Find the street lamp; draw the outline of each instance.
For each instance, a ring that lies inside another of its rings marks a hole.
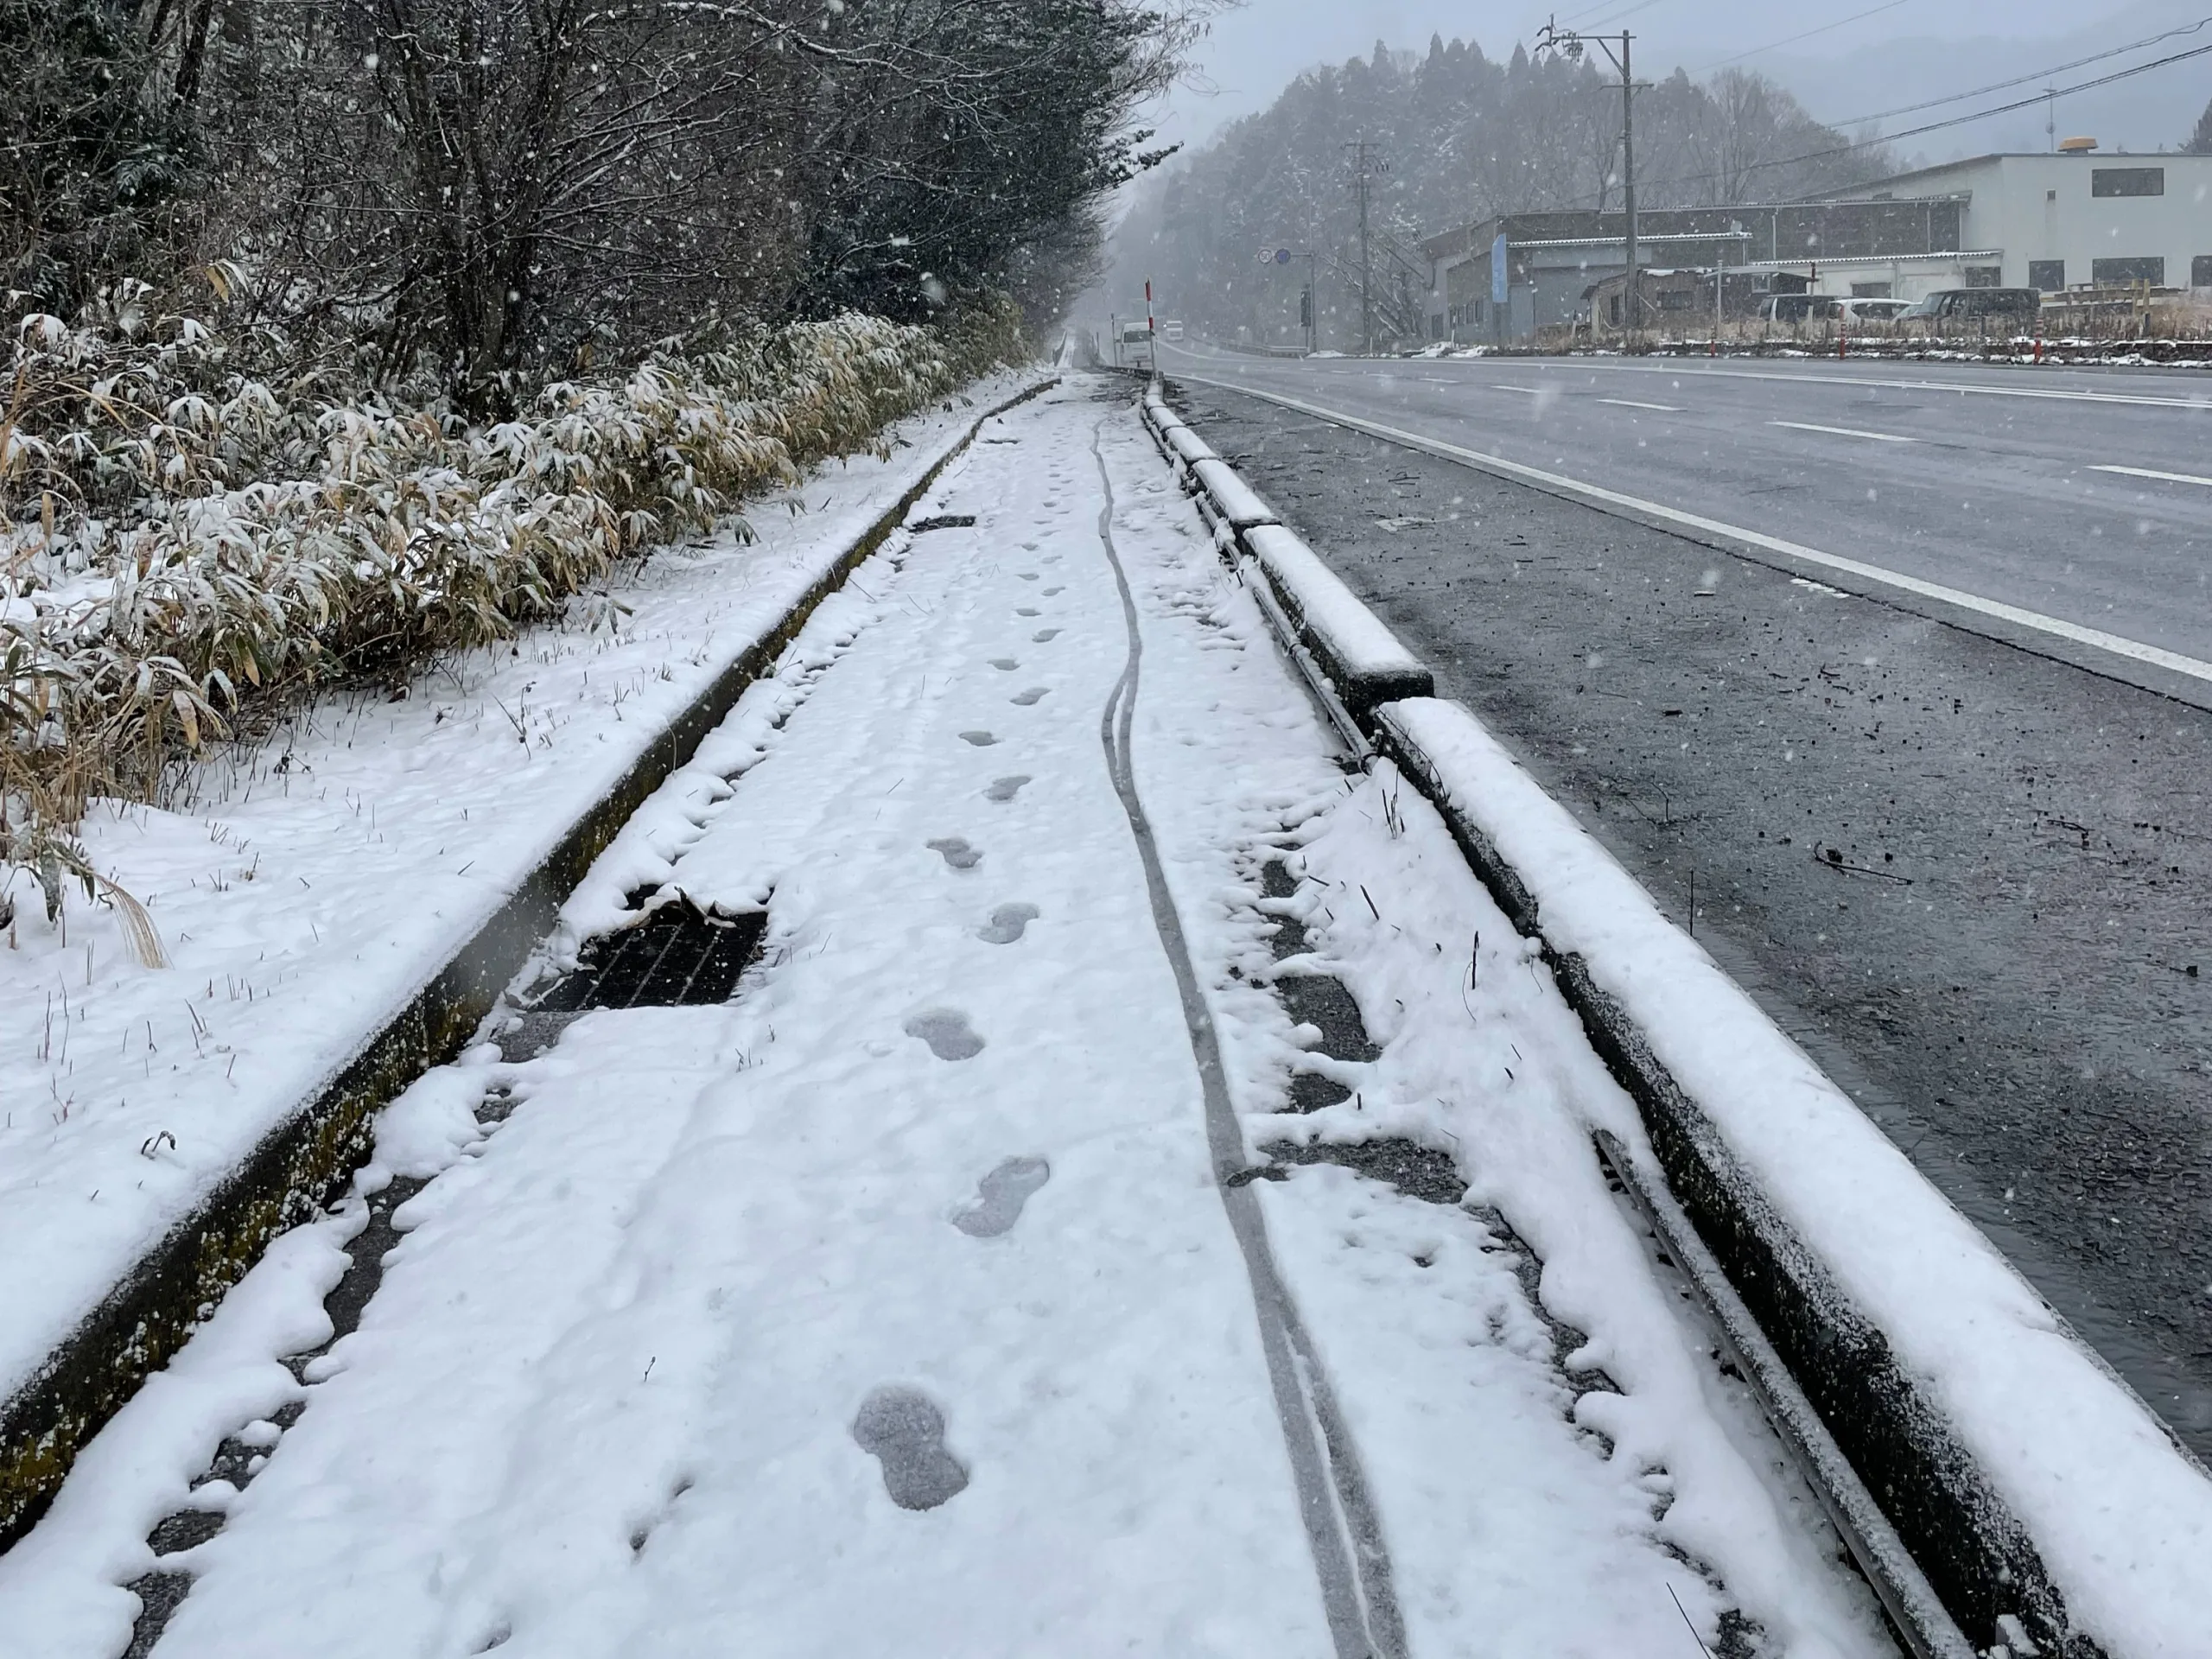
[[[1631,34],[1624,29],[1618,35],[1585,34],[1560,27],[1555,21],[1548,21],[1535,42],[1538,56],[1557,50],[1573,62],[1580,63],[1589,43],[1599,47],[1620,76],[1623,98],[1623,148],[1625,215],[1625,257],[1628,301],[1625,321],[1631,334],[1641,327],[1641,291],[1637,271],[1637,217],[1633,144],[1633,92],[1636,88],[1631,72]]]

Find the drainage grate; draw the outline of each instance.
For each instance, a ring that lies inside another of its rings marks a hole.
[[[529,1010],[534,1014],[557,1014],[641,1007],[708,1006],[728,1001],[742,972],[758,953],[767,920],[766,911],[727,917],[707,913],[680,895],[634,926],[588,941],[582,950],[580,968],[556,982]]]
[[[924,518],[912,522],[906,527],[911,534],[920,534],[944,529],[971,527],[976,523],[975,515],[948,514]]]

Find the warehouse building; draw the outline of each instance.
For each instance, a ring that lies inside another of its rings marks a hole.
[[[1964,263],[1981,256],[1962,241],[1963,202],[1935,195],[1925,199],[1779,204],[1646,211],[1638,215],[1638,262],[1641,266],[1748,272],[1755,288],[1808,286],[1807,270],[1869,262],[1909,267],[1922,272],[1927,286],[1962,286]],[[1433,238],[1420,245],[1430,270],[1429,336],[1472,342],[1526,339],[1542,327],[1580,319],[1592,285],[1625,272],[1625,214],[1586,210],[1500,216]]]
[[[1988,253],[1964,285],[2026,287],[2050,292],[2086,285],[2212,289],[2212,155],[2103,155],[2090,139],[2069,139],[2058,154],[1994,154],[1920,170],[1830,194],[1823,201],[1878,203],[1956,202],[1961,209],[1963,245]],[[1898,296],[1915,299],[1919,294],[1904,286]]]
[[[2073,139],[2061,153],[1990,155],[1890,177],[1805,202],[1648,211],[1639,215],[1639,266],[1700,272],[1707,296],[1718,267],[1727,292],[1789,289],[1913,301],[1939,289],[2031,286],[2048,293],[2093,286],[2212,289],[2212,155],[2101,155],[2089,139]],[[1581,320],[1597,285],[1625,273],[1625,214],[1583,211],[1500,216],[1447,232],[1421,245],[1430,268],[1428,335],[1471,342],[1529,339],[1541,327]]]

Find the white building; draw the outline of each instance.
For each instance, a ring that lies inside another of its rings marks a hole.
[[[1951,270],[1876,271],[1878,261],[1822,264],[1816,275],[1821,290],[1845,294],[1869,282],[1887,281],[1896,296],[1911,300],[1939,286],[2006,286],[2052,290],[2088,284],[2212,289],[2212,155],[2096,153],[2087,140],[2069,140],[2075,148],[2060,154],[1994,154],[1921,170],[1828,194],[1821,200],[1866,201],[1958,200],[1964,207],[1959,245],[1976,255]]]

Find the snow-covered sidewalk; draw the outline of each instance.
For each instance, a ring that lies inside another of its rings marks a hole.
[[[799,599],[969,430],[982,411],[1039,377],[1002,375],[885,435],[890,453],[827,464],[801,486],[751,505],[753,540],[736,527],[618,567],[604,594],[505,645],[453,655],[400,690],[372,686],[318,699],[262,742],[234,746],[191,774],[166,809],[99,803],[81,830],[93,867],[146,904],[172,966],[155,971],[133,960],[116,912],[73,899],[52,927],[29,874],[0,870],[16,919],[0,931],[0,1402],[16,1395],[92,1310],[331,1081],[512,897],[556,843],[734,660],[776,628]]]
[[[639,894],[767,918],[762,953],[727,1003],[585,1013],[531,1059],[486,1046],[428,1077],[386,1113],[362,1188],[425,1179],[359,1327],[296,1378],[280,1359],[315,1346],[364,1202],[289,1236],[80,1459],[53,1512],[0,1566],[0,1629],[29,1652],[107,1659],[131,1641],[134,1581],[158,1567],[194,1580],[158,1640],[166,1656],[537,1654],[1448,1656],[1888,1652],[1872,1600],[1589,1149],[1593,1126],[1639,1140],[1636,1115],[1425,802],[1383,766],[1354,774],[1138,424],[1123,382],[1096,378],[998,419],[701,751],[632,822],[570,903],[548,969],[626,921]],[[146,1532],[186,1508],[224,1516],[212,1538],[156,1560]],[[226,1438],[255,1450],[237,1479],[191,1484]]]

